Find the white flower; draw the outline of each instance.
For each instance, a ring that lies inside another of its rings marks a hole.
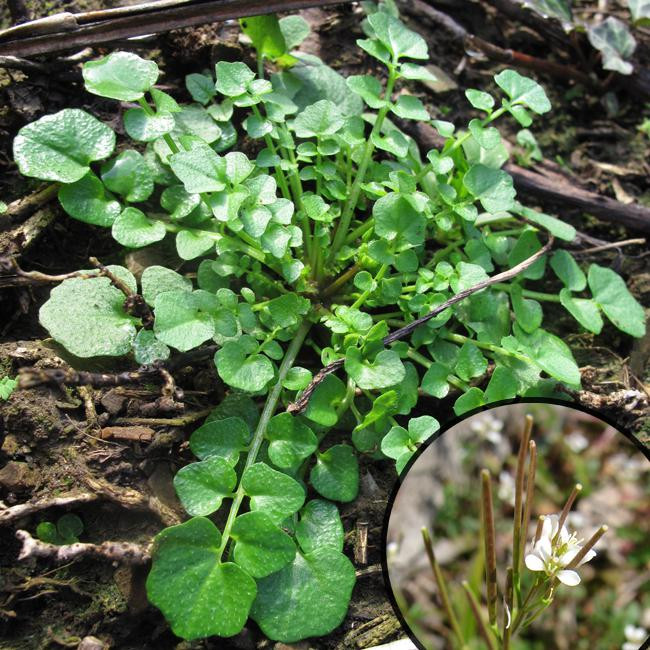
[[[622,650],[639,650],[648,637],[648,633],[643,627],[636,627],[633,625],[625,625],[624,632],[626,640],[622,647]]]
[[[577,572],[571,569],[566,569],[583,547],[583,540],[578,540],[575,533],[570,534],[564,524],[558,534],[559,522],[559,515],[554,515],[545,516],[540,538],[533,546],[530,554],[526,555],[525,562],[528,569],[532,571],[542,571],[552,578],[556,578],[565,585],[574,586],[580,583],[580,578]],[[589,550],[577,566],[584,564],[597,555],[594,550]]]
[[[514,504],[515,498],[515,480],[509,472],[502,471],[499,476],[498,497],[503,501]]]
[[[565,438],[565,440],[570,449],[575,453],[579,453],[585,449],[589,446],[589,441],[582,433],[578,431],[574,431]]]
[[[475,418],[470,427],[473,432],[484,438],[493,444],[498,445],[502,440],[502,436],[501,432],[503,428],[503,422],[499,420],[490,414],[485,414],[480,417]]]

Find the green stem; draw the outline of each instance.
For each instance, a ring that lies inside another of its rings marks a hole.
[[[530,364],[530,358],[522,354],[516,353],[497,345],[479,341],[459,334],[447,333],[442,338],[451,342],[462,344],[469,342],[473,344],[477,347],[497,354],[509,356]]]
[[[530,290],[526,289],[522,289],[522,296],[526,298],[532,298],[541,301],[554,302],[559,303],[560,299],[559,295],[540,292]],[[511,291],[513,285],[502,283],[497,283],[491,286],[494,289],[499,289],[507,292]]]
[[[359,197],[366,173],[374,151],[374,137],[380,133],[383,122],[390,109],[390,100],[397,76],[394,66],[390,65],[388,80],[384,95],[387,104],[379,110],[373,127],[367,141],[357,173],[347,200],[343,208],[338,226],[335,234],[330,253],[330,259],[334,257],[348,235],[348,231]]]
[[[433,362],[412,348],[408,348],[407,355],[410,359],[421,365],[427,369],[430,368]],[[447,375],[446,381],[451,385],[465,392],[470,388],[469,386],[453,375]]]
[[[242,477],[248,468],[255,462],[257,455],[262,444],[268,423],[276,408],[282,391],[282,384],[293,364],[298,354],[311,326],[311,321],[304,320],[297,331],[288,348],[278,371],[277,381],[269,393],[267,398],[251,443],[249,452],[242,473]],[[224,528],[221,545],[217,554],[220,561],[230,539],[230,533],[245,495],[240,479]]]
[[[357,309],[363,305],[366,300],[374,290],[374,287],[371,287],[364,291],[355,301],[352,305],[352,307]],[[374,278],[374,284],[378,284],[384,276],[389,268],[388,264],[383,264],[379,269],[377,273]]]

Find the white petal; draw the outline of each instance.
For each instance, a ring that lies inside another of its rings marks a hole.
[[[551,540],[547,537],[543,536],[537,543],[535,548],[535,552],[546,562],[552,555],[552,549]]]
[[[570,570],[562,570],[557,573],[557,578],[564,584],[568,586],[577,586],[580,582],[580,578],[577,572]]]
[[[559,561],[562,566],[566,566],[571,563],[571,562],[576,556],[580,552],[581,548],[579,547],[575,547],[568,550],[560,557],[559,556]]]
[[[584,558],[579,562],[578,567],[594,558],[596,556],[596,552],[593,550],[589,550],[586,554]]]
[[[541,558],[534,554],[530,554],[525,556],[525,564],[528,569],[532,571],[544,571],[545,567],[544,563]]]
[[[541,535],[541,538],[552,538],[554,535],[554,517],[558,517],[555,515],[548,515],[544,517]]]

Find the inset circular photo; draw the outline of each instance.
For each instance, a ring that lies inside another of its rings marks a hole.
[[[449,427],[418,453],[404,470],[387,515],[385,546],[386,578],[395,609],[416,645],[427,650],[637,650],[648,646],[650,635],[650,466],[648,450],[630,436],[596,416],[563,403],[533,402],[501,406],[478,412]]]

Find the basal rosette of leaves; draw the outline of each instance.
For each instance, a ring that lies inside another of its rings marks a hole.
[[[179,470],[173,484],[191,519],[158,534],[147,586],[150,600],[164,612],[175,634],[185,638],[236,635],[250,616],[269,638],[287,642],[328,633],[343,621],[356,576],[343,552],[343,529],[336,504],[355,500],[359,487],[358,457],[393,458],[401,471],[419,444],[439,429],[434,417],[407,418],[418,402],[418,390],[440,399],[458,389],[454,409],[459,414],[491,401],[554,393],[558,384],[578,388],[581,374],[565,341],[542,327],[544,301],[561,302],[581,327],[598,334],[605,318],[633,337],[645,333],[644,314],[617,273],[594,264],[584,271],[569,252],[561,249],[541,258],[513,280],[476,293],[388,347],[381,342],[390,329],[402,327],[497,271],[511,268],[540,250],[549,233],[568,242],[576,236],[573,227],[518,203],[511,177],[501,168],[508,155],[493,122],[507,113],[525,127],[551,107],[541,85],[508,69],[495,76],[501,97],[471,89],[465,94],[479,115],[461,132],[448,122],[431,122],[445,139],[444,147],[421,156],[416,143],[397,127],[397,120],[431,120],[426,108],[413,93],[419,80],[429,79],[426,42],[382,5],[363,22],[366,36],[357,45],[386,66],[386,77],[342,76],[297,48],[309,29],[300,17],[246,19],[243,26],[258,53],[258,74],[241,62],[218,62],[214,71],[188,75],[187,88],[194,101],[186,105],[155,87],[160,74],[155,63],[121,51],[83,66],[87,91],[124,102],[123,128],[133,144],[122,142],[117,153],[112,129],[82,109],[67,109],[23,127],[15,141],[15,158],[23,174],[60,183],[59,202],[71,217],[110,229],[116,241],[131,249],[174,238],[179,259],[196,262],[193,279],[161,266],[146,267],[139,282],[122,266],[109,269],[146,300],[155,317],[149,329],[124,309],[124,294],[106,277],[68,279],[55,288],[39,314],[42,323],[59,343],[78,356],[130,355],[141,365],[216,342],[215,370],[231,392],[189,440],[197,461]],[[339,359],[345,370],[319,382],[302,414],[275,413],[303,392],[321,366]],[[564,286],[559,295],[536,292],[527,286],[551,272]],[[333,445],[326,437],[335,428],[352,431],[347,443]],[[275,62],[270,78],[263,78],[265,59]],[[210,518],[219,511],[225,524],[219,529]]]

